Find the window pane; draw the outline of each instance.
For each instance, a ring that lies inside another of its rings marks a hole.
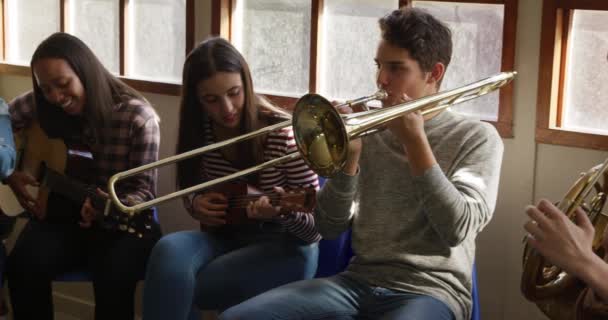
[[[374,61],[377,45],[380,38],[380,31],[378,23],[379,18],[398,8],[398,0],[359,0],[355,1],[349,0],[326,0],[324,9],[323,22],[323,42],[321,54],[319,79],[320,83],[320,93],[333,99],[345,100],[360,97],[371,94],[376,90],[376,67]]]
[[[452,58],[442,85],[442,90],[451,89],[486,78],[501,71],[504,10],[504,5],[461,3],[454,3],[427,1],[414,1],[414,6],[426,9],[431,13],[449,26],[452,31],[453,39],[453,51]],[[486,120],[496,121],[498,117],[499,96],[497,91],[482,97],[472,100],[454,108],[453,110]]]
[[[112,0],[80,0],[69,2],[69,24],[70,29],[69,32],[83,40],[92,50],[108,70],[116,74],[119,74],[119,6],[118,1]]]
[[[311,0],[239,0],[237,4],[233,27],[234,32],[233,37],[235,46],[241,51],[250,66],[256,91],[286,95],[299,96],[309,91],[310,30],[311,14]]]
[[[186,53],[185,40],[186,18],[185,0],[129,0],[128,33],[128,44],[127,76],[131,77],[179,83]]]
[[[573,22],[568,47],[569,47],[566,76],[566,90],[563,108],[562,127],[566,129],[593,133],[608,134],[608,109],[605,102],[608,101],[608,91],[605,86],[608,81],[608,63],[607,58],[608,38],[608,11],[599,11],[575,10],[573,17]]]
[[[7,48],[6,59],[9,62],[19,64],[29,64],[32,55],[39,43],[51,34],[60,30],[59,11],[59,1],[55,0],[7,0],[7,11],[5,16],[8,24],[6,39]]]

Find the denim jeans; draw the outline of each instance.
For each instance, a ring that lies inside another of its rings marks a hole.
[[[294,281],[312,278],[316,273],[318,254],[318,245],[305,243],[289,234],[283,233],[246,232],[227,235],[197,231],[182,231],[165,236],[157,243],[150,256],[144,287],[143,319],[147,320],[160,319],[196,319],[199,313],[196,309],[212,309],[223,310],[268,290]]]
[[[227,310],[220,315],[220,320],[263,320],[295,320],[346,319],[423,320],[427,319],[438,320],[453,320],[454,316],[448,306],[435,298],[428,296],[391,290],[384,288],[370,286],[365,283],[343,274],[326,278],[321,278],[288,284],[260,295]]]

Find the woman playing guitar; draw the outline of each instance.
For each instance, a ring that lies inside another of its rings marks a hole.
[[[27,223],[8,260],[8,282],[15,319],[53,319],[51,281],[59,274],[84,268],[91,272],[95,296],[95,319],[134,319],[134,294],[136,283],[143,272],[149,253],[160,236],[160,229],[155,222],[145,236],[139,237],[132,233],[102,228],[99,219],[102,209],[94,206],[97,198],[106,194],[102,191],[110,175],[157,160],[160,136],[157,114],[144,97],[109,73],[89,48],[76,37],[63,33],[55,33],[43,41],[36,49],[31,60],[33,91],[26,93],[10,102],[11,121],[16,134],[38,124],[48,137],[58,139],[68,145],[87,146],[93,159],[86,172],[72,175],[97,187],[98,191],[79,203],[70,198],[71,194],[61,194],[52,190],[44,209],[24,187],[29,184],[40,184],[36,180],[20,171],[15,171],[7,180],[23,207],[35,217]],[[150,171],[133,177],[117,187],[119,196],[126,203],[136,203],[149,200],[155,196],[156,184],[156,172]],[[152,214],[146,211],[140,217]],[[33,148],[45,148],[43,144]]]
[[[186,319],[196,313],[192,309],[224,309],[265,291],[289,282],[314,277],[317,264],[317,241],[321,239],[315,228],[311,211],[288,209],[284,200],[280,203],[281,209],[270,198],[283,196],[283,190],[274,187],[293,188],[309,186],[318,187],[317,177],[300,158],[279,166],[261,171],[259,175],[245,182],[273,195],[263,196],[236,206],[245,207],[245,213],[241,218],[234,210],[230,194],[215,190],[195,195],[186,201],[186,206],[192,217],[200,222],[203,231],[187,231],[171,234],[160,240],[153,250],[147,272],[144,296],[144,319]],[[249,67],[240,53],[226,39],[212,38],[203,42],[190,53],[184,65],[178,149],[180,153],[244,134],[272,124],[273,120],[271,110],[278,111],[254,92]],[[178,166],[178,186],[182,189],[205,180],[214,179],[295,151],[296,147],[291,127],[274,131],[264,136],[181,162]]]

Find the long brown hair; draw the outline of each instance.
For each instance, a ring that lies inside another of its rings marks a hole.
[[[148,103],[143,96],[111,74],[102,64],[86,44],[76,37],[66,33],[54,33],[39,44],[32,57],[30,65],[32,72],[33,88],[36,106],[36,112],[40,125],[50,137],[65,138],[80,130],[81,122],[77,117],[68,115],[58,106],[51,103],[46,99],[33,74],[34,64],[40,60],[48,58],[62,59],[67,62],[82,83],[86,97],[86,104],[82,115],[88,123],[92,126],[95,139],[99,142],[105,141],[110,129],[110,122],[112,110],[114,106],[132,99],[138,99]]]
[[[253,131],[267,125],[271,120],[267,113],[262,111],[260,105],[268,103],[254,93],[249,67],[244,58],[226,39],[214,37],[204,41],[191,51],[184,64],[183,75],[178,145],[178,154],[201,147],[207,143],[203,130],[205,122],[209,119],[197,97],[196,89],[200,81],[210,78],[218,72],[226,72],[239,73],[242,79],[244,95],[243,119],[241,121],[241,134]],[[240,163],[236,166],[258,164],[263,162],[263,147],[266,137],[260,136],[239,144],[239,155]],[[178,169],[177,184],[179,188],[185,188],[200,182],[200,173],[201,156],[178,162]]]

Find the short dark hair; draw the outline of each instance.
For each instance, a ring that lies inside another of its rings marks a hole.
[[[380,19],[379,23],[382,35],[382,39],[393,45],[407,50],[410,56],[419,63],[422,70],[426,72],[430,72],[436,63],[440,62],[447,68],[450,62],[452,53],[452,39],[450,29],[443,23],[427,12],[418,8],[406,7],[394,11]]]

